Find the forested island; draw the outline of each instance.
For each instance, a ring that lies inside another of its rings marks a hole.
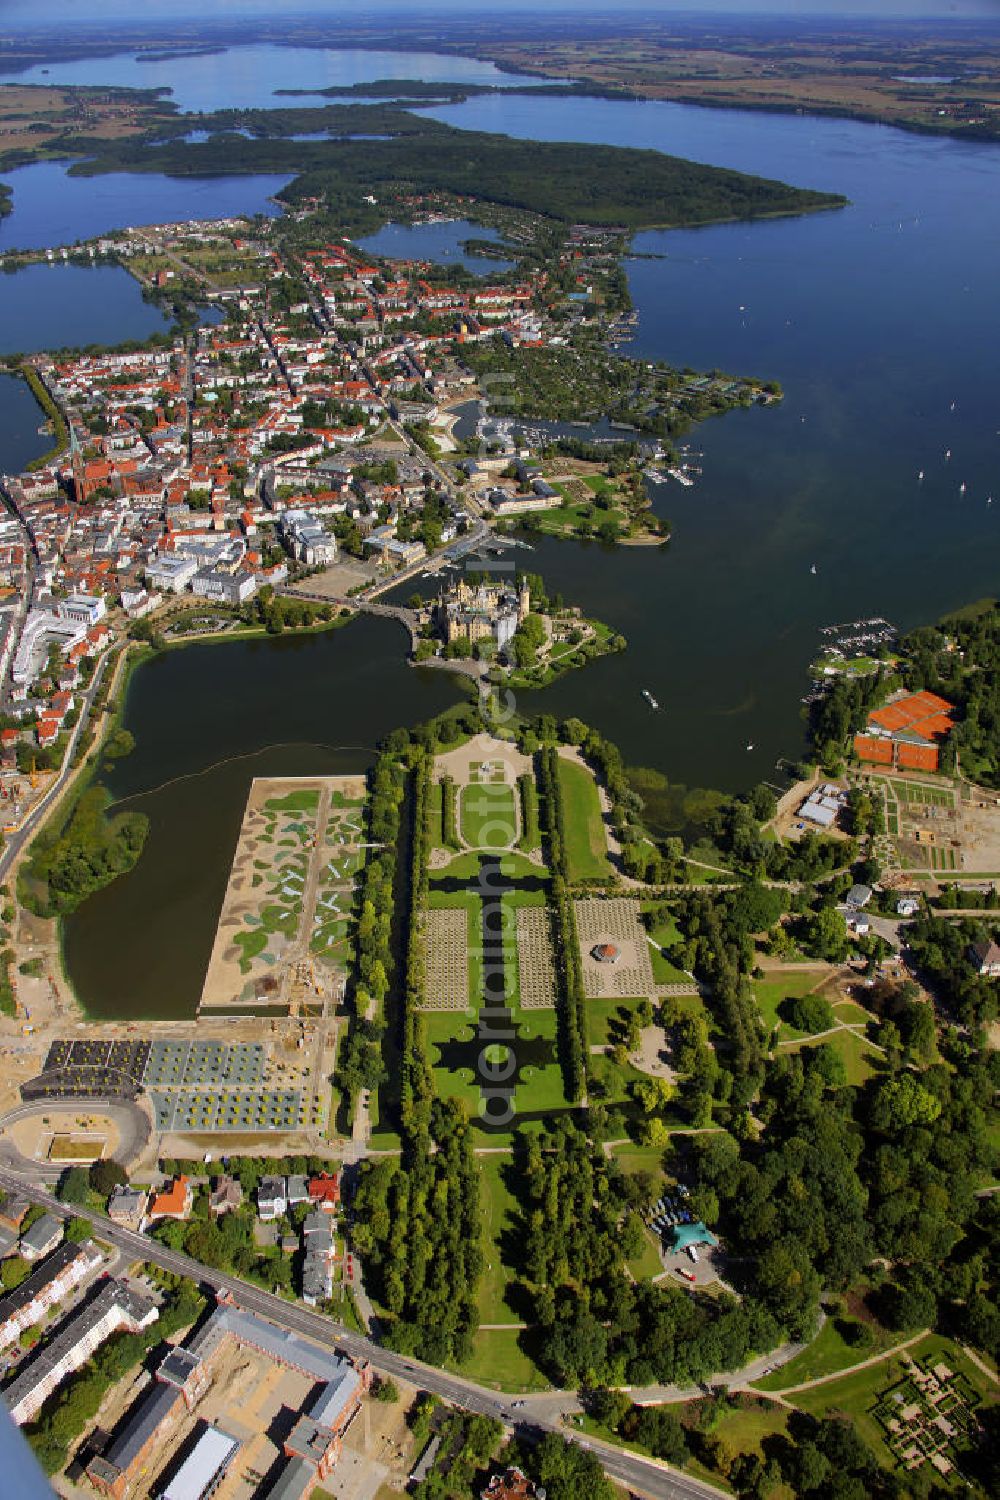
[[[290,207],[321,197],[351,225],[362,196],[384,186],[407,184],[422,191],[466,195],[538,213],[565,223],[582,222],[630,229],[687,225],[799,213],[844,206],[844,197],[691,162],[655,151],[585,144],[520,141],[503,135],[461,130],[388,106],[347,105],[324,110],[284,111],[284,119],[273,120],[270,112],[225,111],[220,114],[177,116],[170,128],[180,134],[195,129],[214,132],[206,142],[162,141],[162,130],[102,143],[62,141],[68,155],[87,154],[70,169],[77,176],[116,171],[137,171],[206,176],[243,172],[299,174],[279,195]],[[353,139],[305,141],[287,138],[319,127]],[[269,132],[248,137],[235,134],[236,128]],[[360,139],[375,132],[390,139]]]

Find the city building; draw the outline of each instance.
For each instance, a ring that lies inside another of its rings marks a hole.
[[[286,1197],[288,1206],[293,1207],[310,1201],[309,1180],[305,1175],[297,1174],[290,1174],[286,1180]]]
[[[206,1425],[200,1434],[194,1447],[168,1484],[160,1493],[160,1500],[207,1500],[221,1484],[240,1447],[238,1440],[214,1426]]]
[[[152,1196],[147,1211],[147,1220],[152,1221],[162,1218],[186,1219],[191,1211],[193,1196],[188,1178],[181,1173],[173,1182],[170,1187],[159,1193]]]
[[[1000,946],[991,939],[977,942],[971,945],[969,952],[970,959],[980,976],[988,978],[1000,978]]]
[[[433,622],[449,646],[461,640],[473,645],[491,639],[500,651],[508,646],[515,632],[530,611],[530,595],[526,583],[516,590],[505,585],[486,582],[470,583],[462,578],[440,593],[433,610]]]
[[[115,1223],[130,1228],[139,1229],[147,1209],[148,1195],[144,1190],[121,1184],[114,1188],[107,1202],[108,1217]]]
[[[302,1500],[330,1473],[340,1454],[344,1434],[361,1410],[363,1397],[371,1382],[370,1370],[222,1300],[186,1345],[170,1348],[155,1371],[154,1382],[124,1418],[103,1453],[90,1461],[86,1472],[97,1490],[115,1500],[131,1500],[142,1492],[139,1486],[153,1456],[163,1449],[185,1414],[193,1412],[212,1383],[213,1368],[232,1343],[252,1350],[277,1364],[305,1375],[321,1388],[307,1411],[295,1422],[284,1444],[285,1462],[266,1496]],[[225,1469],[212,1467],[212,1458],[225,1456],[222,1445],[213,1444],[203,1450],[198,1464],[187,1470],[188,1485],[211,1484]],[[193,1454],[198,1451],[198,1444],[159,1496],[208,1494],[205,1488],[175,1489]]]
[[[80,1243],[66,1243],[60,1246],[36,1267],[22,1283],[0,1299],[0,1349],[14,1341],[28,1328],[39,1324],[57,1306],[90,1274],[102,1264],[102,1256],[94,1242],[88,1240]]]
[[[229,1175],[222,1175],[214,1181],[211,1189],[209,1203],[212,1216],[220,1217],[241,1207],[243,1200],[243,1190],[241,1184]]]
[[[261,1220],[268,1221],[278,1218],[286,1213],[288,1206],[286,1180],[283,1176],[272,1176],[261,1177],[257,1190],[257,1203],[258,1215]]]
[[[546,1500],[546,1491],[544,1487],[535,1485],[520,1468],[512,1466],[501,1472],[494,1473],[481,1494],[481,1500]]]
[[[116,1500],[129,1500],[135,1492],[132,1482],[133,1475],[148,1467],[162,1449],[183,1409],[183,1402],[180,1390],[159,1382],[158,1377],[148,1396],[130,1412],[104,1453],[91,1459],[85,1472],[96,1490]]]
[[[280,524],[282,539],[293,557],[309,566],[331,564],[336,561],[338,554],[338,545],[335,537],[327,531],[315,517],[303,509],[289,509],[284,512]]]
[[[308,1183],[308,1198],[313,1205],[327,1213],[334,1213],[341,1200],[340,1179],[338,1174],[329,1174],[323,1173],[310,1179]]]
[[[332,1297],[333,1278],[334,1240],[332,1222],[328,1215],[320,1211],[315,1211],[307,1216],[303,1224],[302,1239],[304,1253],[302,1275],[302,1298],[309,1305],[313,1306]]]
[[[45,1212],[20,1237],[20,1254],[28,1261],[36,1261],[48,1254],[58,1246],[63,1236],[63,1220]]]
[[[115,1279],[104,1282],[95,1296],[72,1316],[61,1323],[53,1337],[35,1354],[4,1391],[4,1398],[14,1422],[19,1426],[31,1421],[48,1398],[68,1376],[87,1363],[105,1340],[118,1330],[137,1332],[155,1322],[159,1315],[157,1306],[151,1299],[133,1290],[124,1280]]]
[[[145,572],[147,584],[155,591],[178,594],[184,592],[200,568],[198,558],[168,554],[164,554],[147,565]]]
[[[192,593],[213,602],[234,606],[244,603],[256,593],[257,585],[256,580],[252,574],[245,572],[229,573],[222,569],[205,567],[197,570],[191,580]]]

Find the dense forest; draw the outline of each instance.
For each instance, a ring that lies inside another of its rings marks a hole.
[[[430,1129],[420,1151],[409,1154],[405,1167],[391,1158],[363,1163],[355,1200],[354,1248],[364,1259],[369,1289],[390,1316],[382,1320],[382,1338],[388,1346],[439,1364],[468,1359],[478,1322],[476,1288],[484,1264],[477,1173],[469,1121],[458,1101],[433,1102]]]
[[[983,607],[946,620],[935,626],[918,628],[903,640],[906,684],[913,689],[925,688],[942,696],[959,707],[959,721],[948,739],[949,758],[953,764],[956,753],[966,778],[990,787],[1000,787],[1000,604],[991,601]]]
[[[835,195],[793,188],[775,181],[690,162],[655,151],[582,144],[521,141],[506,136],[459,130],[386,106],[333,106],[345,139],[306,142],[223,133],[198,144],[174,140],[160,146],[146,137],[106,144],[70,169],[79,176],[124,170],[203,176],[250,172],[300,173],[279,195],[291,204],[316,197],[355,213],[361,195],[399,189],[408,192],[446,191],[532,211],[563,221],[639,227],[683,225],[768,216],[842,206],[845,200]],[[306,118],[331,111],[300,111],[296,134],[312,128]],[[387,141],[356,138],[368,133],[389,134]],[[243,114],[224,121],[224,125],[244,124]]]
[[[141,853],[149,827],[146,815],[132,811],[108,820],[106,812],[111,797],[101,785],[93,785],[80,795],[64,825],[43,830],[32,843],[30,859],[20,877],[19,892],[23,904],[43,917],[70,913],[87,897],[133,867]]]

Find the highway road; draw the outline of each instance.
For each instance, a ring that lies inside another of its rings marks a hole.
[[[718,1500],[719,1490],[655,1460],[642,1457],[565,1427],[558,1416],[532,1415],[532,1397],[515,1410],[512,1399],[450,1373],[389,1351],[322,1314],[267,1292],[239,1278],[207,1267],[143,1235],[113,1224],[99,1213],[74,1205],[61,1204],[26,1176],[0,1165],[0,1187],[21,1193],[59,1216],[87,1218],[100,1238],[122,1252],[125,1258],[146,1261],[219,1292],[229,1292],[242,1307],[325,1346],[339,1349],[359,1360],[368,1360],[377,1371],[429,1391],[463,1409],[498,1419],[522,1439],[533,1442],[547,1432],[556,1432],[593,1452],[608,1475],[649,1500]],[[576,1408],[575,1399],[567,1392],[567,1409]],[[551,1396],[545,1399],[551,1411]]]

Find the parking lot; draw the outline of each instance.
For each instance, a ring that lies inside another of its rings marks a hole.
[[[215,1088],[173,1090],[152,1087],[148,1092],[153,1105],[156,1127],[160,1131],[275,1131],[294,1130],[309,1123],[304,1114],[302,1090],[221,1089]]]
[[[144,1086],[149,1089],[217,1084],[251,1088],[263,1081],[265,1068],[265,1050],[261,1044],[245,1043],[229,1045],[216,1041],[181,1041],[157,1040],[151,1043],[143,1080]]]

